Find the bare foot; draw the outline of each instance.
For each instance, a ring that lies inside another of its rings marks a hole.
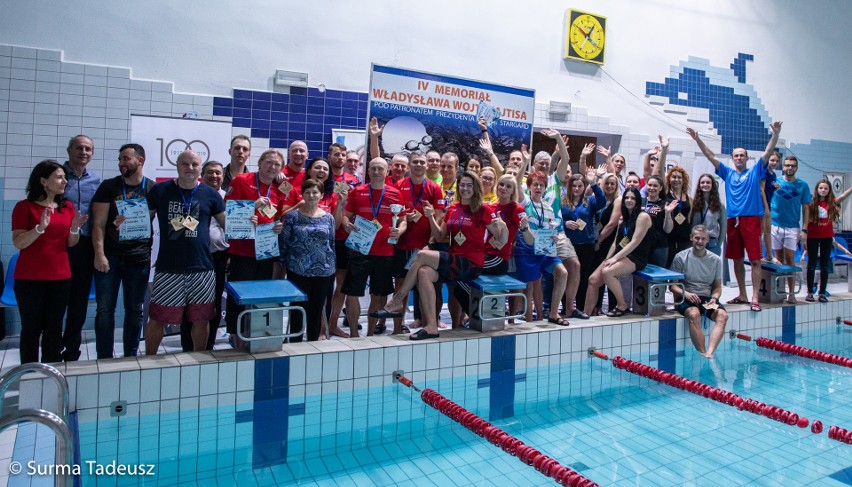
[[[439,323],[438,328],[442,329],[446,329],[450,328],[449,325],[448,325],[442,321],[439,321]]]
[[[324,341],[329,339],[325,336],[325,335],[321,335],[318,337],[318,341]]]
[[[342,330],[340,327],[335,326],[329,330],[331,335],[343,338],[349,338],[350,335]]]
[[[384,308],[386,310],[393,313],[400,312],[402,311],[405,303],[400,300],[394,295],[391,300],[387,302]]]
[[[706,358],[711,359],[715,358],[714,357],[714,354],[711,352],[705,352],[701,354]]]
[[[797,302],[797,300],[795,296],[794,295],[790,295],[787,299],[786,302],[789,304],[796,304]]]

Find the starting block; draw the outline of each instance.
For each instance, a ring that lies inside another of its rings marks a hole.
[[[632,306],[633,312],[647,316],[656,316],[664,314],[667,306],[680,304],[683,300],[682,294],[679,301],[666,302],[665,298],[668,287],[674,284],[679,284],[684,280],[684,275],[664,268],[649,264],[644,269],[633,273],[633,299]]]
[[[834,260],[839,262],[843,262],[847,264],[847,280],[848,292],[852,292],[852,257],[842,254],[838,252]]]
[[[470,328],[480,331],[498,331],[504,329],[506,319],[524,318],[523,310],[520,315],[511,315],[506,312],[506,298],[513,297],[523,298],[524,306],[520,309],[525,310],[527,306],[526,296],[523,292],[515,291],[524,289],[528,286],[520,281],[508,276],[496,276],[486,275],[465,283],[470,289]]]
[[[796,286],[793,292],[794,294],[799,292],[802,286],[801,267],[774,263],[765,261],[761,263],[760,280],[758,291],[758,300],[760,303],[773,304],[779,304],[787,298],[788,293],[781,290],[786,290],[786,279],[793,278],[796,280]]]
[[[247,307],[237,316],[237,335],[245,344],[244,350],[250,353],[280,351],[284,339],[300,336],[305,342],[307,326],[305,310],[301,307],[282,305],[284,303],[307,300],[305,293],[287,280],[232,281],[226,284],[228,294],[234,298],[238,305]],[[284,330],[284,313],[291,310],[300,310],[302,318],[302,328],[300,332],[290,333],[288,320],[287,331]]]

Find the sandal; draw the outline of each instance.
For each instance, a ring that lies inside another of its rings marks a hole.
[[[621,317],[627,314],[628,310],[626,309],[622,310],[617,307],[614,308],[616,309],[609,311],[606,315],[606,316],[611,317]]]
[[[586,320],[586,319],[590,319],[590,316],[577,308],[575,308],[569,318],[574,318]]]
[[[569,326],[570,324],[569,320],[563,317],[553,318],[550,317],[546,320],[550,323],[562,326]]]
[[[750,307],[751,311],[758,312],[762,311],[762,308],[760,304],[756,301],[752,301],[750,304]]]
[[[409,339],[414,341],[428,339],[435,339],[439,338],[439,334],[432,334],[428,333],[425,329],[422,329],[417,332],[410,335]]]
[[[726,304],[749,304],[748,301],[742,299],[738,296],[726,302]]]

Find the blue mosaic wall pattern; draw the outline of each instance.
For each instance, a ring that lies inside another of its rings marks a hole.
[[[331,128],[354,129],[364,129],[366,125],[368,93],[314,88],[291,87],[290,93],[273,93],[265,91],[233,90],[233,98],[214,97],[213,116],[232,117],[233,127],[246,128],[251,129],[251,137],[269,139],[269,146],[273,148],[287,148],[293,140],[302,140],[307,142],[309,153],[316,156],[325,153],[331,142]]]
[[[646,95],[666,97],[670,104],[690,107],[705,108],[709,110],[710,119],[722,139],[722,152],[728,155],[734,148],[741,147],[763,151],[771,135],[768,125],[769,118],[753,88],[746,83],[746,62],[754,60],[752,54],[739,53],[728,69],[710,66],[709,61],[693,59],[681,63],[676,76],[667,77],[663,83],[659,83],[650,81],[646,83]]]

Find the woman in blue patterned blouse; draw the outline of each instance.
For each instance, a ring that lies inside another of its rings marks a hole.
[[[307,295],[307,301],[291,303],[295,306],[301,306],[306,310],[307,332],[308,341],[318,341],[323,320],[323,307],[334,283],[335,265],[334,236],[336,228],[333,216],[317,206],[325,190],[322,184],[312,179],[306,179],[301,188],[304,204],[297,209],[286,214],[283,219],[284,227],[279,237],[280,257],[281,265],[287,270],[287,278]],[[301,317],[299,313],[290,311],[291,332],[301,331]]]

